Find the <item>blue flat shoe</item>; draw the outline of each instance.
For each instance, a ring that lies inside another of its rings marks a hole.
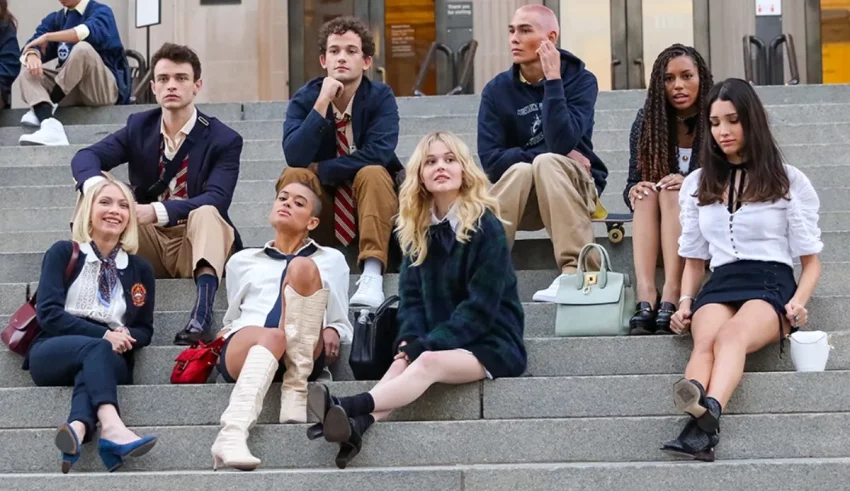
[[[78,461],[81,456],[82,450],[82,446],[76,432],[69,424],[65,423],[58,427],[55,439],[55,445],[62,453],[62,460],[61,469],[63,474],[67,474],[73,465]]]
[[[123,466],[125,457],[139,457],[144,455],[150,451],[155,445],[158,437],[148,436],[135,441],[122,445],[102,438],[98,440],[98,453],[104,465],[110,473]]]

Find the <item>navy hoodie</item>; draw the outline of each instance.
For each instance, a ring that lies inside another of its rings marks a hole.
[[[559,50],[561,54],[561,80],[544,80],[536,84],[524,83],[519,79],[519,65],[514,65],[508,70],[498,75],[486,85],[482,93],[478,119],[478,150],[481,162],[491,181],[495,183],[511,165],[522,162],[531,163],[536,156],[545,153],[554,153],[566,155],[573,150],[577,150],[590,160],[592,173],[598,193],[605,188],[608,169],[593,151],[591,139],[594,123],[594,108],[598,92],[596,77],[588,70],[580,59],[565,50]]]
[[[0,92],[7,106],[11,103],[11,85],[19,75],[21,67],[19,59],[21,53],[17,38],[15,27],[10,23],[4,21],[0,21]],[[4,108],[0,105],[0,109]]]

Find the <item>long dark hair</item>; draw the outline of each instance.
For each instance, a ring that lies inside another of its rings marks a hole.
[[[708,108],[705,100],[706,95],[713,84],[713,78],[704,59],[694,48],[675,43],[663,51],[657,58],[653,66],[643,112],[643,120],[638,149],[638,161],[642,179],[647,181],[656,182],[672,172],[678,172],[677,150],[678,144],[678,134],[675,108],[668,102],[665,84],[665,77],[668,63],[677,57],[684,56],[690,57],[697,69],[699,80],[699,91],[695,102],[698,108],[693,149],[699,149],[706,124]]]
[[[735,78],[731,78],[715,85],[708,94],[708,108],[716,101],[728,101],[734,105],[743,130],[744,140],[740,155],[746,164],[747,177],[744,192],[739,198],[742,203],[771,202],[788,198],[790,182],[783,164],[783,157],[769,128],[766,111],[754,89],[748,82]],[[706,143],[702,147],[701,162],[702,172],[697,193],[698,203],[703,206],[722,201],[730,176],[730,165],[726,155],[711,134],[710,108],[705,117],[706,127],[704,138]]]
[[[6,24],[11,25],[13,29],[17,30],[17,20],[11,13],[8,8],[8,0],[0,0],[0,24]]]

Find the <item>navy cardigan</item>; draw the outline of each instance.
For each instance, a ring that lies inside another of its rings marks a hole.
[[[84,41],[90,44],[101,57],[107,68],[112,72],[117,84],[119,95],[116,104],[129,104],[132,87],[131,74],[126,58],[124,47],[120,39],[115,18],[111,8],[94,0],[90,0],[83,15],[81,23],[86,25],[91,33]],[[32,37],[28,42],[46,33],[55,32],[76,27],[67,23],[67,8],[49,14],[43,19]],[[59,43],[51,42],[41,54],[44,63],[57,58]]]
[[[207,116],[198,111],[198,121],[186,140],[194,145],[188,155],[187,190],[188,200],[170,200],[163,202],[169,217],[169,227],[185,223],[191,211],[205,205],[214,206],[225,221],[233,227],[236,235],[236,251],[242,248],[240,237],[228,214],[239,173],[243,141],[239,134],[215,118]],[[80,190],[86,180],[127,162],[130,183],[139,202],[147,205],[150,201],[143,193],[159,180],[158,163],[161,157],[161,126],[162,108],[132,114],[128,118],[126,126],[95,144],[78,152],[73,158],[71,164],[73,176]]]
[[[14,25],[4,22],[0,22],[0,94],[8,107],[11,102],[11,86],[20,73],[21,65],[19,59],[21,52],[17,39],[17,34]],[[5,108],[0,105],[0,109]]]
[[[371,165],[383,165],[393,176],[403,168],[395,153],[399,134],[399,117],[397,104],[391,88],[386,84],[370,81],[364,76],[354,96],[352,108],[352,121],[355,151],[349,155],[338,157],[337,152],[335,122],[333,107],[329,106],[327,113],[323,116],[313,109],[319,95],[324,77],[315,78],[296,92],[288,104],[283,127],[283,149],[287,166],[305,168],[314,162],[318,162],[318,175],[322,185],[333,186],[352,181],[361,168]]]
[[[448,221],[430,227],[428,233],[428,252],[425,260],[420,266],[412,266],[410,257],[405,256],[400,270],[399,291],[400,299],[398,311],[399,329],[396,347],[403,341],[420,344],[423,349],[432,351],[462,349],[470,351],[495,378],[521,375],[526,369],[527,357],[523,341],[524,313],[518,294],[517,282],[503,225],[492,212],[486,211],[479,221],[478,228],[466,243],[458,243]]]
[[[69,283],[64,281],[64,273],[72,254],[73,247],[71,241],[59,241],[49,248],[43,258],[37,293],[37,301],[36,312],[41,332],[34,342],[33,346],[45,339],[60,336],[73,335],[102,338],[108,328],[102,324],[72,315],[65,310],[65,305],[68,289],[81,272],[85,263],[86,255],[81,251]],[[151,265],[144,259],[139,256],[130,254],[127,268],[118,271],[122,286],[126,305],[125,326],[136,341],[134,349],[124,354],[131,374],[133,367],[133,355],[135,350],[150,345],[153,333],[153,321],[155,306],[155,279]],[[141,302],[132,298],[132,290],[140,284],[146,292]],[[28,369],[28,356],[24,363],[24,369]]]

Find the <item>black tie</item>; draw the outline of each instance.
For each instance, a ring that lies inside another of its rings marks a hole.
[[[287,272],[288,266],[293,259],[297,257],[307,257],[312,255],[319,249],[313,242],[297,252],[296,254],[287,255],[269,247],[264,248],[264,252],[270,257],[277,260],[285,260],[286,264],[282,272],[281,277],[278,297],[272,309],[268,315],[265,322],[264,327],[279,327],[282,310],[282,288]]]

